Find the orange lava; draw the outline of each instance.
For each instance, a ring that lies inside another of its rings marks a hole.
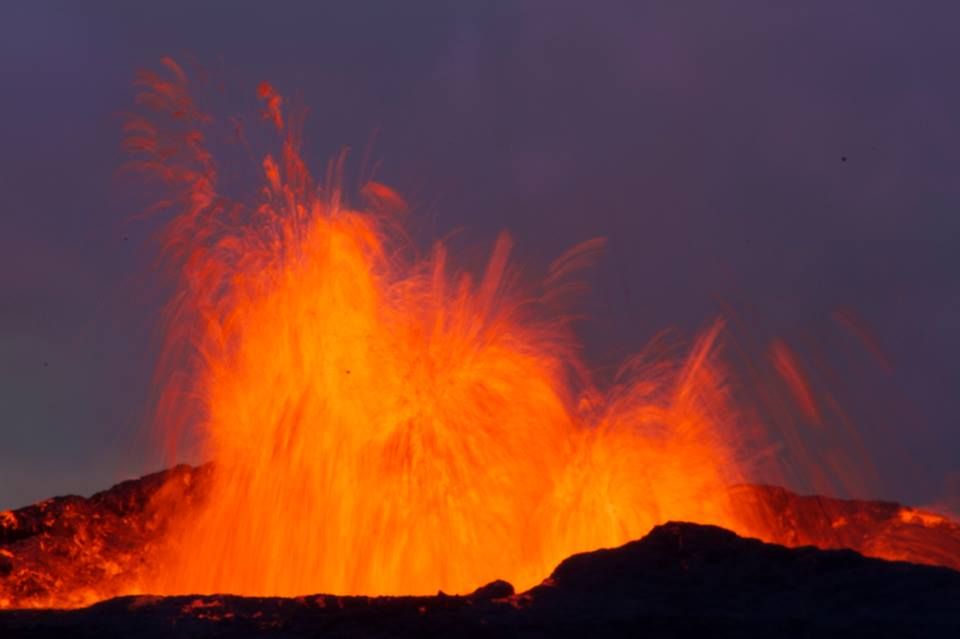
[[[214,463],[196,468],[181,466],[121,484],[89,498],[61,497],[0,514],[0,608],[77,607],[121,595],[231,594],[269,596],[463,593],[500,578],[522,591],[538,583],[568,556],[641,538],[655,525],[674,519],[714,524],[774,543],[852,549],[871,556],[960,568],[960,522],[898,504],[801,495],[756,481],[782,470],[829,493],[832,476],[852,487],[859,471],[832,442],[846,433],[859,452],[862,442],[831,395],[819,392],[800,356],[780,338],[772,341],[763,367],[749,367],[749,397],[738,395],[744,414],[737,412],[716,352],[724,327],[716,321],[681,355],[658,346],[627,360],[607,389],[592,381],[558,300],[577,287],[577,272],[603,244],[593,239],[574,247],[551,265],[542,284],[530,284],[511,260],[512,241],[502,234],[478,274],[464,268],[441,242],[422,255],[404,233],[405,200],[384,184],[368,181],[358,191],[364,206],[351,206],[342,190],[342,159],[332,163],[323,182],[314,181],[300,153],[301,120],[267,82],[256,87],[265,131],[279,148],[259,156],[254,195],[230,200],[218,165],[207,139],[218,123],[195,106],[185,71],[168,59],[163,74],[141,73],[139,102],[146,115],[130,119],[125,130],[136,170],[159,181],[165,197],[152,211],[170,213],[162,232],[165,262],[175,288],[165,314],[165,341],[156,376],[160,392],[156,416],[174,460],[187,455]],[[875,337],[851,311],[836,317],[886,363]],[[183,609],[208,619],[228,618],[198,599]],[[235,143],[252,153],[242,119],[231,119]]]
[[[315,183],[300,155],[297,127],[274,88],[260,84],[266,124],[281,133],[283,150],[262,160],[263,186],[254,207],[229,203],[217,193],[218,170],[204,144],[202,128],[210,120],[190,100],[183,71],[168,59],[169,76],[143,75],[141,102],[181,126],[173,133],[144,119],[130,122],[128,144],[144,158],[140,167],[173,188],[178,212],[166,228],[166,245],[178,272],[179,289],[169,310],[168,346],[159,378],[166,388],[159,415],[173,442],[182,439],[183,412],[191,413],[201,455],[217,464],[210,491],[200,510],[178,521],[161,552],[166,559],[140,589],[160,594],[226,592],[250,595],[459,593],[501,577],[523,589],[538,583],[559,561],[574,553],[623,543],[672,518],[743,529],[725,488],[741,480],[724,381],[713,356],[720,325],[708,329],[680,361],[647,358],[630,361],[612,388],[600,392],[589,380],[562,316],[544,300],[569,283],[570,272],[595,242],[576,248],[553,265],[546,290],[519,286],[508,236],[498,239],[481,276],[456,271],[443,244],[420,256],[404,238],[396,212],[404,200],[383,185],[371,183],[363,191],[371,205],[360,211],[348,206],[338,186],[339,165],[334,164],[325,184]]]

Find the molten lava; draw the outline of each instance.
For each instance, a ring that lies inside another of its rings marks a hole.
[[[194,104],[183,70],[165,59],[166,75],[143,73],[139,102],[151,115],[129,121],[127,145],[139,157],[135,167],[158,180],[171,195],[159,207],[173,210],[162,236],[176,287],[166,315],[166,340],[157,378],[162,389],[156,417],[175,456],[187,449],[213,466],[144,479],[161,487],[37,505],[0,518],[0,606],[78,606],[120,594],[230,593],[248,595],[464,593],[499,578],[527,590],[573,553],[624,544],[669,519],[708,523],[787,544],[861,545],[877,555],[947,564],[960,528],[948,521],[925,522],[918,511],[824,504],[762,487],[729,490],[752,477],[740,445],[746,439],[715,355],[721,324],[706,329],[685,356],[630,358],[610,388],[598,389],[581,363],[568,325],[553,302],[598,242],[585,242],[553,263],[543,286],[521,286],[507,235],[499,237],[480,276],[457,269],[443,243],[419,255],[401,230],[402,197],[372,181],[360,191],[368,205],[351,209],[340,189],[341,163],[335,161],[322,185],[313,180],[300,153],[299,121],[269,84],[258,87],[265,123],[280,137],[280,149],[261,159],[262,185],[252,203],[226,199],[206,135],[213,121]],[[809,416],[821,420],[811,392],[788,349],[777,346],[774,363]],[[927,550],[900,533],[936,527],[937,541]]]
[[[158,593],[225,592],[255,595],[296,595],[311,592],[398,594],[468,591],[499,577],[525,589],[571,553],[621,544],[672,518],[739,527],[724,488],[742,478],[723,431],[728,416],[723,381],[711,357],[719,326],[703,334],[685,362],[630,366],[613,389],[600,395],[585,378],[566,327],[542,301],[548,295],[519,289],[510,260],[511,241],[500,237],[480,278],[454,271],[442,243],[426,256],[415,256],[399,229],[395,211],[401,199],[381,184],[368,184],[368,210],[351,210],[340,194],[335,169],[330,184],[316,186],[299,153],[299,140],[278,94],[266,83],[259,87],[267,121],[284,135],[281,155],[263,158],[263,186],[258,203],[250,209],[227,203],[216,194],[217,169],[204,146],[200,126],[209,120],[193,107],[180,68],[168,61],[174,80],[146,75],[141,101],[188,125],[176,139],[141,119],[131,124],[130,146],[146,154],[145,168],[177,189],[184,208],[169,225],[166,244],[178,260],[180,289],[171,308],[170,352],[181,353],[184,339],[194,348],[193,367],[165,396],[166,408],[196,397],[201,455],[217,465],[208,498],[199,511],[177,523],[162,571],[142,587]],[[559,260],[550,273],[551,289],[564,285],[572,265],[596,244],[587,242]],[[166,412],[166,423],[183,423]]]

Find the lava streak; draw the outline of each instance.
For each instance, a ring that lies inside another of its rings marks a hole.
[[[405,241],[396,212],[403,200],[381,184],[370,183],[363,191],[369,205],[354,211],[340,194],[337,163],[323,185],[314,182],[301,156],[298,127],[273,88],[260,85],[265,124],[279,133],[280,149],[262,160],[263,185],[253,204],[229,202],[218,192],[218,169],[203,137],[211,120],[190,100],[184,71],[168,60],[166,75],[143,74],[140,100],[155,116],[130,121],[128,142],[144,170],[172,188],[175,213],[165,231],[167,253],[176,269],[177,290],[169,309],[168,341],[158,379],[166,386],[158,417],[173,441],[183,441],[182,423],[190,422],[202,456],[216,462],[209,494],[198,511],[176,520],[162,550],[166,555],[142,589],[158,593],[226,592],[251,595],[297,595],[313,592],[380,594],[463,592],[500,577],[522,589],[533,585],[568,555],[642,537],[653,525],[673,518],[742,528],[725,489],[742,478],[727,428],[731,420],[723,380],[712,355],[719,327],[708,329],[684,359],[631,361],[610,390],[597,390],[578,361],[568,328],[546,302],[593,243],[577,247],[553,265],[546,292],[519,286],[508,237],[499,238],[479,276],[456,270],[443,244],[421,256]]]

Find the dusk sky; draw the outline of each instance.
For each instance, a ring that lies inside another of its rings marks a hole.
[[[342,147],[371,148],[379,179],[408,197],[416,240],[423,246],[458,230],[471,247],[487,247],[501,228],[514,234],[517,259],[536,272],[573,244],[598,235],[608,238],[607,250],[585,277],[594,289],[577,310],[590,319],[580,326],[589,364],[604,371],[669,327],[689,337],[729,305],[747,320],[751,340],[762,346],[776,335],[804,353],[804,344],[824,353],[843,381],[835,390],[880,470],[882,484],[869,495],[926,505],[960,494],[960,85],[960,6],[949,1],[667,2],[20,2],[0,8],[0,467],[0,510],[59,494],[88,494],[160,466],[155,440],[146,433],[159,303],[144,287],[155,252],[152,224],[133,218],[147,203],[120,169],[122,117],[133,107],[135,73],[167,56],[195,61],[229,89],[220,100],[228,113],[249,110],[257,84],[263,79],[309,106],[304,152],[317,172]],[[837,309],[851,309],[873,333],[890,365],[889,370],[834,319]]]

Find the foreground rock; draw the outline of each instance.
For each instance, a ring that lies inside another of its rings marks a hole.
[[[88,498],[73,496],[53,498],[19,510],[0,512],[0,608],[79,607],[138,590],[134,585],[150,581],[143,578],[163,560],[157,544],[175,517],[188,517],[204,495],[213,468],[209,465],[196,468],[181,466],[123,483]],[[741,509],[747,534],[790,547],[812,545],[822,548],[849,548],[870,556],[950,567],[960,570],[960,525],[944,517],[889,502],[843,500],[817,496],[800,496],[779,487],[748,485],[731,488],[732,499]]]
[[[291,599],[221,596],[123,597],[75,611],[0,611],[0,637],[236,637],[259,636],[293,637],[482,636],[499,637],[590,636],[710,637],[723,636],[802,637],[840,636],[955,637],[960,633],[960,571],[872,559],[847,550],[790,549],[740,537],[721,528],[682,523],[660,525],[643,539],[618,548],[576,555],[561,563],[542,585],[517,595],[503,582],[468,596],[376,598],[319,595]]]

